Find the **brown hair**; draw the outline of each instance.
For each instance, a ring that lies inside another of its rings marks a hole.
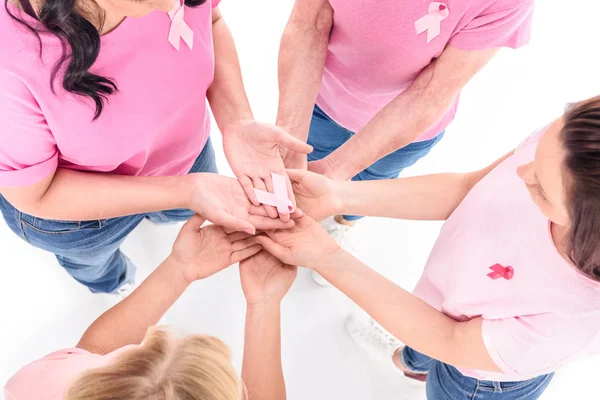
[[[571,259],[582,272],[593,279],[600,281],[600,96],[569,106],[564,117],[564,126],[561,133],[564,147],[566,151],[565,164],[567,171],[567,181],[568,206],[571,224],[568,240],[568,248]]]
[[[232,365],[230,352],[226,345],[218,339],[207,336],[191,335],[181,339],[176,338],[166,330],[158,328],[150,328],[142,345],[126,351],[118,357],[108,366],[87,371],[67,390],[66,400],[112,400],[116,399],[131,400],[239,400],[243,397],[241,383]]]

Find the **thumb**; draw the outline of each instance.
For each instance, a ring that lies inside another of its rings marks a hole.
[[[286,171],[289,178],[291,182],[300,183],[304,180],[305,177],[307,172],[306,170],[294,169],[287,169]]]
[[[276,135],[275,140],[277,144],[288,149],[297,153],[308,154],[312,152],[313,150],[312,146],[296,138],[283,129],[279,129]]]
[[[256,241],[268,252],[285,263],[288,263],[290,257],[289,250],[280,245],[276,243],[270,238],[264,235],[260,235],[256,237]]]
[[[206,221],[206,219],[198,214],[196,214],[185,223],[182,229],[182,230],[186,230],[190,229],[196,231],[198,231]]]

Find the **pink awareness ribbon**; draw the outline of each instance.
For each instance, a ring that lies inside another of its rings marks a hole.
[[[498,279],[503,278],[507,280],[511,280],[513,278],[514,274],[514,269],[510,266],[504,267],[500,264],[496,264],[490,267],[490,268],[493,272],[487,274],[487,276],[494,280]]]
[[[295,208],[290,200],[289,200],[286,180],[284,176],[274,173],[271,174],[273,182],[274,194],[257,189],[253,189],[259,203],[277,207],[279,214],[290,214],[294,212]]]
[[[168,13],[171,20],[171,24],[168,39],[171,44],[179,51],[180,47],[180,41],[183,40],[191,50],[193,47],[193,42],[194,32],[187,24],[184,19],[185,8],[184,1],[180,0],[176,0],[174,8]]]
[[[427,43],[431,42],[436,37],[440,34],[441,28],[441,22],[449,16],[449,10],[447,4],[436,2],[432,2],[429,6],[428,14],[419,19],[415,23],[416,34],[419,35],[427,30]]]

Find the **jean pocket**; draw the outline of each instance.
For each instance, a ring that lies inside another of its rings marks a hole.
[[[39,218],[24,214],[22,214],[21,219],[22,224],[38,232],[48,234],[65,234],[85,230],[99,230],[105,225],[106,220],[73,221],[50,220]]]

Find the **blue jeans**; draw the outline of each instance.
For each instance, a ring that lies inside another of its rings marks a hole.
[[[404,169],[414,164],[420,159],[427,155],[430,151],[443,137],[444,130],[433,139],[421,142],[412,143],[382,158],[352,178],[353,181],[362,181],[392,179],[397,178],[400,172]],[[324,158],[336,150],[354,135],[354,133],[340,126],[334,121],[317,106],[315,104],[309,132],[308,143],[313,146],[313,151],[308,157],[308,161],[316,161]],[[359,216],[343,216],[347,220],[357,220],[363,218]]]
[[[406,346],[400,354],[400,362],[407,369],[414,372],[427,372],[426,392],[428,400],[531,400],[539,398],[548,386],[554,374],[543,375],[526,381],[504,382],[482,381],[462,375],[456,368],[433,359]]]
[[[13,232],[32,245],[55,254],[60,265],[76,280],[89,288],[92,292],[111,293],[125,283],[133,282],[135,275],[135,267],[131,262],[119,249],[125,239],[144,218],[160,223],[187,221],[195,214],[189,209],[179,209],[100,220],[67,222],[42,219],[20,212],[0,195],[0,210],[6,222]],[[214,150],[209,139],[189,172],[204,172],[217,173]]]

